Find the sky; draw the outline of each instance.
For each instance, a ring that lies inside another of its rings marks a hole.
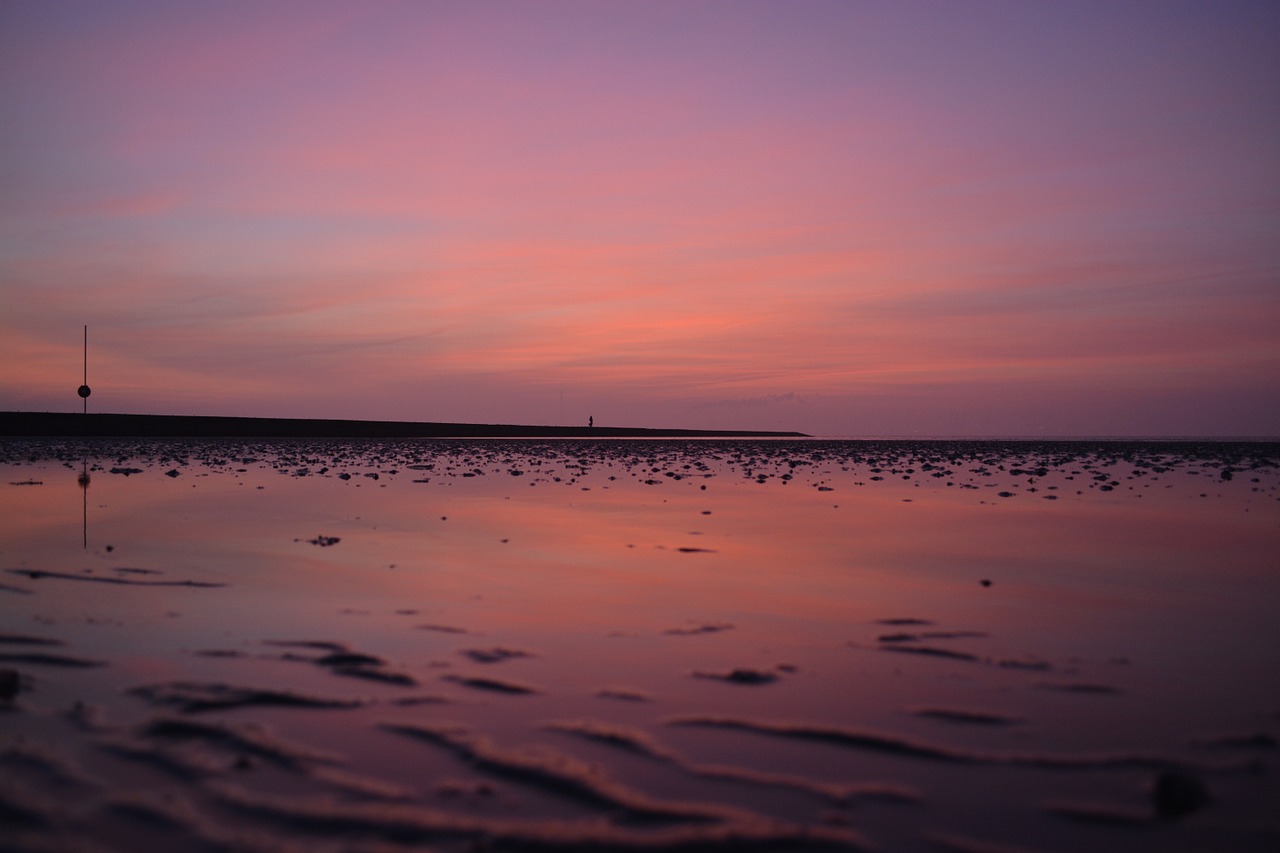
[[[80,411],[84,326],[89,326],[89,411],[507,423],[790,430],[825,436],[1280,436],[1280,5],[1272,0],[994,2],[990,0],[531,0],[524,2],[13,0],[0,5],[0,410]]]

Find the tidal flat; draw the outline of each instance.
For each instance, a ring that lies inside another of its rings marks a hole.
[[[1280,848],[1280,752],[1280,444],[1259,442],[1092,441],[37,439],[0,439],[0,820],[5,851],[374,851],[567,850],[1218,851]]]

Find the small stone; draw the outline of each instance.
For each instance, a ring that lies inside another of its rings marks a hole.
[[[738,668],[733,670],[725,676],[724,680],[738,684],[767,684],[776,680],[776,676],[770,673],[747,669]]]
[[[1154,805],[1159,816],[1170,819],[1182,817],[1203,807],[1209,800],[1207,789],[1200,778],[1186,771],[1164,770],[1156,779],[1153,790]]]
[[[21,679],[17,670],[8,668],[0,669],[0,703],[8,704],[16,697],[19,691]]]
[[[773,683],[778,678],[777,674],[742,668],[738,668],[726,673],[695,672],[694,676],[699,678],[717,680],[728,683],[744,685],[761,685]]]
[[[380,666],[385,662],[374,656],[353,652],[335,652],[320,658],[315,662],[322,666],[333,667],[366,666]]]

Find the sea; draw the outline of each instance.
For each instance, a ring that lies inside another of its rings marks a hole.
[[[1280,443],[1266,441],[878,439],[80,439],[0,438],[0,849],[7,851],[449,851],[504,850],[1273,851],[1280,848]]]

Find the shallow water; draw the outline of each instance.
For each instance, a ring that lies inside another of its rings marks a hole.
[[[368,850],[503,849],[1274,850],[1280,840],[1275,742],[1280,729],[1280,567],[1280,448],[1273,444],[734,441],[5,441],[0,451],[0,807],[14,849]]]

